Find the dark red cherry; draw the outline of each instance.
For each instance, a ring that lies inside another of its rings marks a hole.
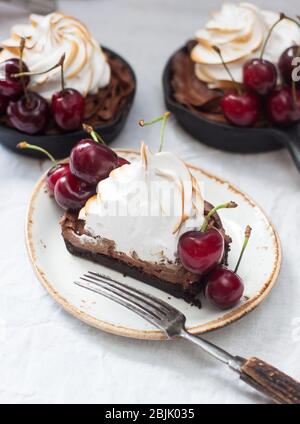
[[[220,105],[225,116],[229,122],[235,125],[244,127],[245,126],[250,126],[256,123],[259,118],[261,110],[261,104],[258,95],[253,92],[242,92],[238,84],[234,79],[229,67],[225,62],[221,51],[218,46],[211,46],[214,50],[219,56],[224,67],[227,72],[229,77],[232,81],[235,86],[235,89],[229,91],[222,97]]]
[[[33,92],[28,92],[27,96],[23,96],[18,100],[14,101],[10,101],[7,110],[7,114],[12,125],[17,129],[28,134],[33,134],[37,133],[41,131],[45,128],[49,115],[49,109],[47,101],[42,97],[38,94]]]
[[[288,86],[284,86],[273,91],[267,99],[266,108],[268,116],[271,122],[278,125],[289,125],[300,120],[300,89],[297,89],[295,93],[295,100],[294,100],[292,88]]]
[[[224,266],[219,266],[206,276],[203,282],[205,283],[205,293],[210,302],[221,309],[229,308],[235,305],[242,297],[244,290],[243,282],[237,273],[251,235],[252,230],[250,226],[248,225],[245,230],[245,236],[241,251],[234,271],[229,270]]]
[[[7,109],[7,114],[12,125],[20,131],[24,132],[28,134],[35,134],[41,131],[45,128],[49,115],[49,109],[47,101],[41,96],[39,94],[28,91],[27,96],[23,96],[18,100],[13,100],[9,102]]]
[[[211,228],[205,232],[195,231],[189,231],[181,235],[178,244],[178,255],[182,264],[188,271],[202,275],[210,271],[220,263],[224,254],[224,239],[221,233],[216,228]]]
[[[205,294],[209,301],[216,306],[222,309],[230,308],[237,304],[241,298],[244,292],[244,286],[242,281],[240,277],[234,272],[228,269],[223,266],[220,266],[207,275],[206,279]]]
[[[289,84],[292,82],[292,76],[293,72],[297,67],[299,70],[298,72],[296,71],[298,78],[299,76],[299,81],[295,81],[298,88],[299,86],[300,88],[300,67],[299,69],[300,62],[298,61],[294,62],[294,65],[293,63],[294,59],[299,58],[300,54],[299,55],[300,50],[299,46],[295,45],[286,49],[282,54],[279,60],[279,68],[283,81]]]
[[[256,93],[251,92],[247,92],[239,94],[237,90],[232,90],[224,95],[221,101],[221,107],[225,116],[228,120],[231,123],[238,126],[250,126],[254,124],[258,121],[260,115],[261,109],[261,103],[259,98]]]
[[[277,70],[274,64],[266,60],[262,59],[250,59],[244,64],[243,69],[243,81],[245,86],[249,89],[254,91],[258,94],[264,96],[271,92],[275,88],[277,81]]]
[[[60,91],[53,94],[52,99],[51,107],[53,116],[56,123],[62,130],[67,131],[72,131],[77,129],[82,126],[84,111],[85,102],[83,96],[76,90],[69,88]]]
[[[13,58],[0,63],[0,94],[7,97],[15,98],[22,94],[23,90],[23,86],[28,86],[30,80],[29,76],[23,77],[23,84],[21,78],[14,77],[13,75],[21,72],[20,67],[20,60],[16,58]],[[22,72],[29,72],[27,65],[22,61]]]
[[[118,163],[117,167],[120,167],[124,165],[125,164],[130,164],[130,162],[124,158],[119,156],[118,159]]]
[[[6,112],[7,107],[9,100],[9,98],[4,96],[0,95],[0,114],[5,114]]]
[[[104,144],[96,142],[91,139],[82,139],[72,150],[70,156],[70,169],[73,174],[90,184],[96,184],[103,179],[108,177],[111,171],[118,166],[118,157],[115,152]]]
[[[54,191],[54,195],[55,199],[59,206],[64,209],[77,210],[81,208],[86,202],[95,192],[95,187],[87,183],[68,172],[60,178],[58,180],[55,185]]]
[[[70,173],[70,168],[68,163],[62,163],[54,166],[48,171],[46,180],[47,184],[50,194],[54,194],[55,185],[60,178],[68,173]]]

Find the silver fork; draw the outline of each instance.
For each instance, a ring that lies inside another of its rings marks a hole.
[[[186,318],[181,312],[167,303],[154,296],[103,275],[90,271],[79,279],[81,280],[74,283],[79,286],[102,295],[118,303],[137,314],[165,333],[168,339],[172,339],[177,337],[181,337],[197,345],[203,350],[218,360],[226,364],[231,369],[238,374],[242,380],[257,390],[266,395],[277,403],[284,404],[300,404],[300,383],[260,359],[253,357],[246,359],[239,356],[234,356],[222,349],[202,338],[191,334],[185,329]]]

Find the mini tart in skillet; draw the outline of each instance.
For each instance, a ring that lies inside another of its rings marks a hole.
[[[200,29],[195,33],[195,38],[186,43],[184,47],[177,51],[171,58],[168,65],[168,74],[164,82],[165,96],[175,103],[190,111],[195,115],[217,123],[227,123],[220,107],[220,100],[225,91],[234,87],[222,63],[220,57],[211,46],[218,46],[222,52],[223,57],[237,83],[242,84],[243,80],[243,66],[246,61],[260,55],[265,40],[271,27],[279,18],[279,13],[261,9],[249,3],[234,4],[226,2],[219,11],[213,13],[211,19]],[[300,28],[293,22],[284,19],[274,30],[265,50],[264,57],[276,66],[280,56],[287,47],[300,43]],[[259,127],[269,126],[265,118],[261,118],[255,126]],[[172,110],[176,116],[176,109]]]
[[[0,62],[13,58],[19,57],[20,37],[26,37],[26,46],[22,58],[31,72],[39,72],[49,69],[58,62],[64,52],[66,55],[64,69],[66,87],[72,88],[80,92],[85,98],[84,122],[98,128],[111,123],[118,117],[123,110],[131,106],[135,88],[135,80],[131,70],[126,62],[109,50],[101,47],[85,26],[75,18],[56,12],[45,16],[30,14],[30,23],[25,25],[15,25],[12,29],[10,38],[1,42]],[[28,89],[37,92],[50,103],[53,93],[61,89],[60,70],[59,68],[47,74],[32,76]],[[42,134],[49,135],[61,134],[60,130],[51,116]],[[5,113],[0,118],[0,124],[7,127],[12,127]]]

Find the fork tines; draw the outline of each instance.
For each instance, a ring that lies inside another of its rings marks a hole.
[[[89,290],[100,294],[112,300],[133,311],[145,319],[161,329],[165,330],[171,320],[182,314],[177,310],[167,303],[151,295],[115,280],[110,277],[100,274],[94,272],[89,271],[80,278],[81,281],[75,281],[76,285],[83,287]]]

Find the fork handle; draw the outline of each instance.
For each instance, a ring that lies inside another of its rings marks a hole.
[[[264,394],[278,403],[283,404],[300,404],[300,383],[262,360],[252,356],[250,359],[245,359],[238,356],[233,356],[217,346],[198,336],[194,336],[184,329],[180,332],[180,336],[192,342],[220,361],[227,364],[231,369],[240,375],[240,379],[260,392]]]
[[[262,360],[255,357],[252,357],[243,363],[240,369],[240,376],[241,380],[255,388],[257,390],[264,393],[271,398],[277,403],[284,404],[300,404],[300,383]]]

